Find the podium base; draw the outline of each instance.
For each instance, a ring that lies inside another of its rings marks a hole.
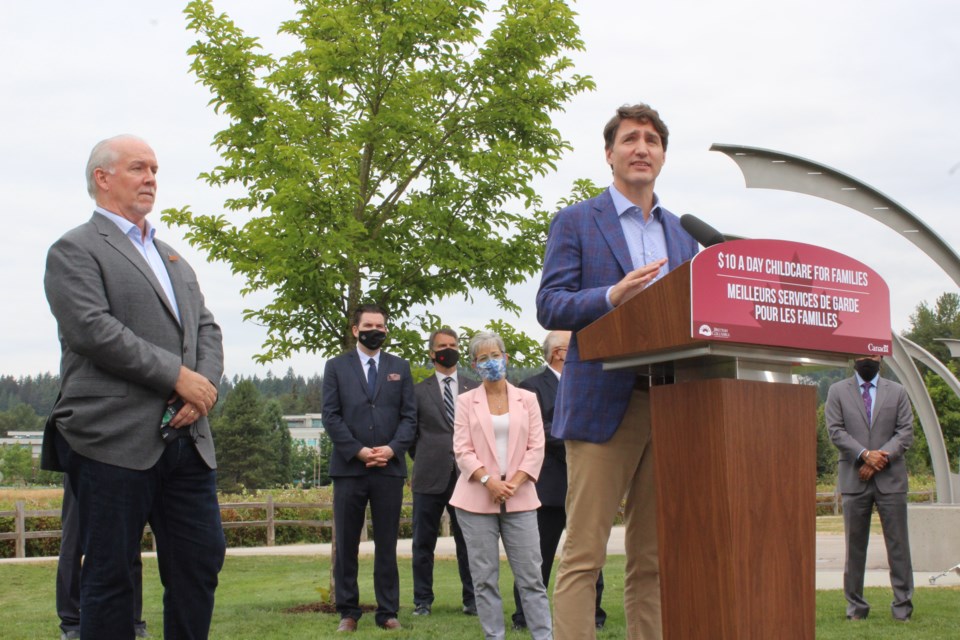
[[[816,391],[811,386],[712,378],[651,388],[651,417],[657,482],[658,522],[664,640],[767,640],[771,638],[814,640],[815,628]]]

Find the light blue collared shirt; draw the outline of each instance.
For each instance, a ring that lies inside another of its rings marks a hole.
[[[877,385],[880,377],[878,373],[869,383],[870,385],[868,388],[871,400],[871,413],[870,420],[871,424],[867,426],[872,426],[872,419],[876,409]],[[857,381],[857,387],[860,391],[862,396],[862,385],[867,381],[863,380],[859,374],[855,370],[854,374]],[[865,448],[860,451],[857,457],[860,458],[867,449]]]
[[[178,305],[170,277],[163,260],[154,244],[155,230],[147,219],[145,220],[146,242],[137,225],[116,214],[98,206],[95,211],[111,221],[126,235],[136,249],[144,258],[159,282],[180,323],[181,319]]]
[[[611,184],[609,191],[622,228],[634,269],[663,258],[668,258],[664,228],[661,220],[662,212],[658,196],[654,194],[652,209],[645,221],[642,210],[630,201]],[[662,269],[651,282],[658,280],[666,274],[666,270]],[[606,295],[608,307],[613,308],[610,298],[610,289],[608,288]],[[632,215],[625,215],[630,211]]]

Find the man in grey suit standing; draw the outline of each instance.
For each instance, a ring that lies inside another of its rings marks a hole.
[[[415,437],[416,407],[409,362],[380,350],[387,335],[387,312],[379,305],[365,304],[354,311],[351,326],[358,347],[326,362],[324,373],[322,413],[323,425],[333,444],[329,473],[334,485],[334,524],[337,543],[334,568],[336,608],[341,617],[338,632],[354,632],[361,615],[357,580],[359,543],[367,505],[371,512],[375,548],[374,567],[374,587],[377,604],[375,620],[379,627],[390,630],[402,628],[398,619],[399,599],[399,578],[396,550],[406,468],[405,455]]]
[[[430,615],[434,599],[433,582],[434,556],[443,510],[448,512],[455,543],[458,566],[462,587],[463,612],[468,615],[477,615],[473,584],[468,561],[466,545],[453,508],[449,504],[459,472],[453,453],[453,429],[456,398],[461,393],[477,387],[479,383],[458,375],[459,345],[457,332],[445,327],[431,333],[428,342],[429,354],[436,372],[415,386],[417,406],[417,433],[415,442],[410,452],[415,461],[412,480],[413,506],[412,569],[413,573],[415,616]]]
[[[133,566],[144,525],[149,522],[157,543],[159,571],[164,588],[164,637],[205,638],[209,632],[217,579],[226,552],[216,492],[214,445],[206,416],[217,401],[217,385],[224,369],[221,330],[206,307],[193,270],[174,249],[155,238],[155,230],[147,220],[156,196],[158,162],[152,149],[140,138],[120,135],[95,145],[87,165],[88,190],[97,205],[92,219],[61,237],[48,252],[44,282],[47,299],[57,322],[61,346],[60,395],[47,423],[42,450],[42,467],[67,472],[77,500],[84,563],[81,571],[80,638],[134,638],[134,591]],[[160,428],[167,414],[167,429]]]
[[[913,413],[906,391],[900,384],[879,377],[881,356],[858,356],[854,363],[855,375],[831,385],[825,407],[826,425],[832,441],[839,450],[838,471],[838,488],[842,492],[846,548],[844,590],[848,605],[846,611],[848,620],[859,620],[868,617],[870,606],[863,596],[865,562],[873,507],[877,506],[886,545],[894,598],[891,609],[894,620],[909,621],[913,610],[912,597],[914,586],[907,525],[907,501],[908,481],[904,455],[913,442]]]

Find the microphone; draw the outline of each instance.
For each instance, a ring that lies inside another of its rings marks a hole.
[[[724,242],[725,238],[723,234],[705,222],[690,214],[685,214],[680,217],[681,226],[700,244],[705,248]]]

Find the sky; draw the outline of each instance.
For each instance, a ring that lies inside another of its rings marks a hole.
[[[904,331],[917,304],[958,288],[937,266],[904,238],[853,210],[801,194],[745,188],[741,172],[728,157],[708,150],[713,142],[756,146],[800,156],[828,165],[869,184],[910,209],[954,248],[960,243],[960,81],[960,2],[929,0],[906,4],[899,0],[667,2],[593,0],[573,3],[586,50],[572,54],[577,73],[593,76],[597,90],[577,96],[553,122],[572,147],[553,174],[535,184],[546,205],[564,196],[577,178],[608,184],[611,178],[603,156],[602,127],[618,105],[644,101],[657,108],[671,130],[667,161],[656,187],[663,205],[677,214],[693,213],[727,234],[807,242],[844,253],[876,269],[890,287],[892,330]],[[154,221],[160,237],[179,249],[195,269],[209,306],[224,330],[227,375],[284,374],[288,367],[305,376],[322,373],[323,359],[307,353],[261,366],[255,363],[267,330],[241,319],[243,309],[263,304],[264,297],[241,297],[242,280],[221,263],[210,263],[158,218],[160,209],[189,205],[197,212],[218,214],[228,193],[210,188],[196,177],[219,162],[211,140],[227,123],[208,106],[210,95],[189,72],[188,48],[195,39],[187,30],[181,2],[129,0],[0,3],[0,192],[8,210],[0,247],[5,312],[0,315],[0,374],[19,376],[59,370],[56,328],[42,291],[46,250],[64,231],[89,219],[93,204],[86,193],[83,170],[94,143],[117,133],[135,133],[153,145],[161,167]],[[481,295],[471,304],[446,299],[433,309],[448,325],[480,327],[491,319],[505,319],[539,339],[545,335],[534,317],[538,274],[510,291],[523,310],[519,317],[502,311]],[[273,53],[287,50],[275,35],[278,24],[294,15],[296,6],[286,0],[216,0],[214,4]]]

